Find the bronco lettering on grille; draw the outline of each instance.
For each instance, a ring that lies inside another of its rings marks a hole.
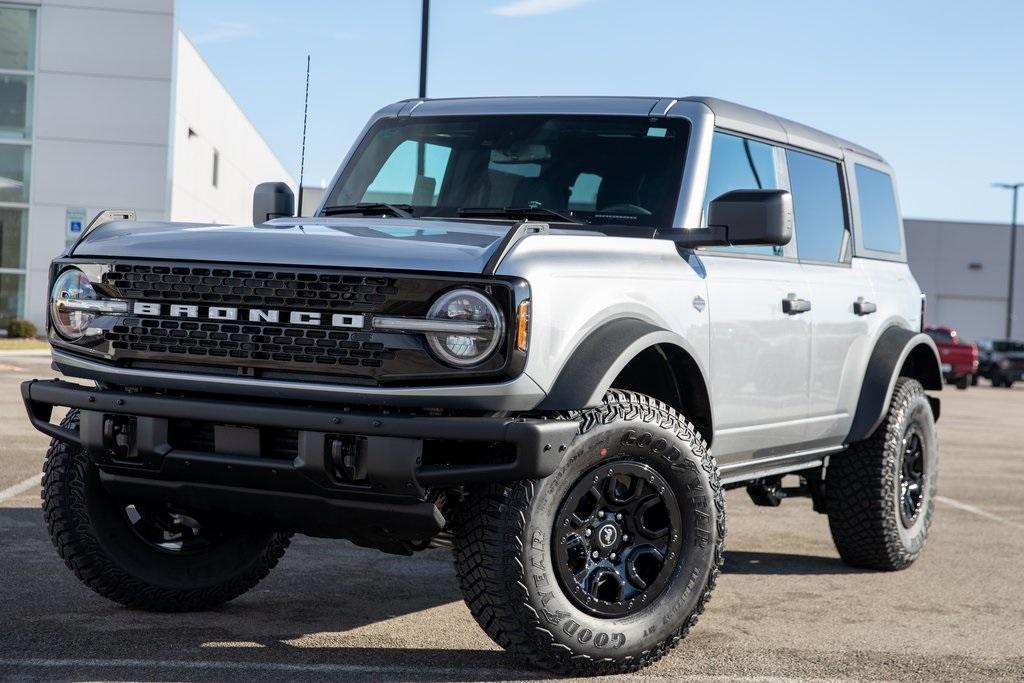
[[[292,325],[320,326],[325,325],[336,328],[346,328],[363,329],[366,316],[357,314],[330,314],[306,311],[282,311],[270,309],[240,309],[236,307],[151,303],[147,302],[134,302],[133,313],[140,316],[159,316],[177,318],[219,320],[224,321],[239,321],[279,323],[284,319]]]

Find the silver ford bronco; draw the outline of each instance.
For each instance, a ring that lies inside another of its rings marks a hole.
[[[786,497],[807,496],[827,518],[839,555],[852,566],[892,571],[909,566],[923,550],[933,512],[937,471],[936,422],[942,378],[936,347],[922,330],[923,296],[910,271],[891,168],[874,152],[791,121],[713,98],[538,98],[403,100],[375,113],[311,217],[295,217],[291,189],[279,182],[257,187],[251,227],[99,220],[52,265],[49,331],[55,370],[78,381],[30,381],[21,386],[31,422],[54,440],[46,457],[43,506],[53,544],[75,574],[97,593],[136,609],[198,611],[232,600],[257,584],[279,562],[293,533],[340,538],[395,554],[450,546],[468,608],[493,640],[528,663],[578,676],[631,671],[657,660],[685,636],[705,607],[723,563],[726,489],[743,486],[757,505],[776,506]],[[51,421],[55,405],[71,409],[58,425]]]

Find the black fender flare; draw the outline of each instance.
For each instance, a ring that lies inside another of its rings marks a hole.
[[[630,361],[643,351],[653,346],[668,344],[678,347],[692,358],[696,357],[690,344],[677,334],[637,318],[619,318],[602,324],[589,334],[574,350],[562,367],[550,391],[537,408],[541,410],[560,411],[583,409],[599,405],[614,380]],[[707,388],[708,382],[701,368],[701,380]]]
[[[853,443],[868,438],[881,423],[893,394],[897,378],[902,375],[915,378],[928,390],[941,390],[943,385],[940,357],[934,342],[927,334],[892,325],[879,336],[869,360],[851,427],[845,443]],[[940,413],[939,398],[929,397],[934,416],[937,421]]]

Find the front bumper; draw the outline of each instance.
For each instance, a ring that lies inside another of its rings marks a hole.
[[[426,539],[443,529],[445,522],[432,491],[475,483],[545,477],[554,471],[578,430],[577,422],[522,417],[430,417],[227,400],[203,399],[93,389],[58,380],[23,382],[22,393],[32,425],[53,438],[83,447],[97,464],[105,487],[119,496],[166,500],[184,505],[250,515],[277,522],[280,526],[319,535],[352,537],[364,533],[407,539]],[[480,445],[481,456],[478,461],[439,462],[424,457],[424,444]],[[210,426],[214,439],[202,451],[180,447],[174,433],[182,421]],[[55,405],[80,409],[79,428],[76,432],[49,422]],[[294,445],[283,457],[264,433],[288,429]],[[339,450],[351,456],[359,476],[339,480],[336,460]],[[488,461],[483,452],[493,445],[503,445],[505,457]]]
[[[545,393],[537,383],[524,372],[519,377],[505,382],[470,385],[445,385],[414,387],[374,387],[293,380],[280,380],[189,372],[144,369],[123,367],[86,357],[55,346],[52,351],[53,367],[64,375],[122,386],[137,386],[155,389],[244,396],[256,399],[270,398],[303,401],[338,402],[351,404],[451,408],[492,411],[528,411],[533,409],[545,398]]]

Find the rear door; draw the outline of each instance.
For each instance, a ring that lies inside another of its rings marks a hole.
[[[795,242],[783,247],[762,246],[703,249],[699,251],[707,276],[711,329],[710,370],[711,392],[716,404],[715,451],[721,465],[785,453],[805,439],[805,419],[807,415],[811,327],[808,313],[785,312],[784,300],[805,298],[807,286],[796,258]],[[763,142],[717,131],[714,135],[705,206],[714,198],[732,189],[786,189],[784,150]]]
[[[846,155],[846,175],[850,190],[854,235],[854,260],[869,278],[874,289],[878,324],[897,325],[915,331],[921,327],[921,305],[920,290],[907,265],[903,225],[891,169],[883,162],[848,151]]]
[[[791,190],[793,196],[798,257],[808,284],[812,306],[810,316],[812,327],[809,406],[806,425],[807,448],[829,447],[841,444],[849,430],[878,322],[877,299],[871,278],[862,261],[852,259],[852,236],[842,166],[839,160],[790,148],[786,153]]]

